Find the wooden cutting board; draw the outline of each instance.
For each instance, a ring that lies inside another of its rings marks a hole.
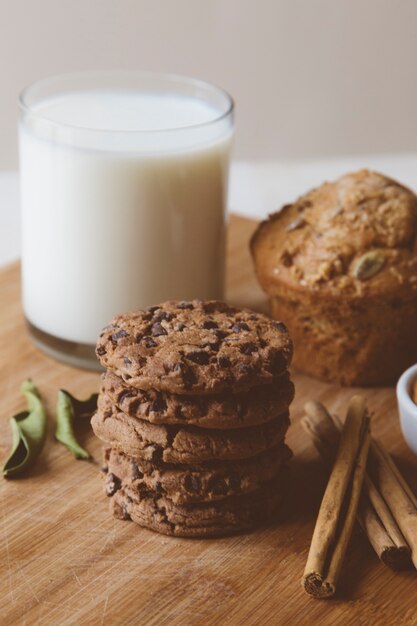
[[[319,601],[306,596],[300,585],[314,524],[326,477],[318,456],[299,425],[303,402],[314,397],[342,415],[353,389],[343,389],[294,373],[297,390],[288,442],[294,452],[289,491],[280,522],[247,535],[213,540],[187,540],[166,537],[110,517],[99,474],[101,446],[87,425],[80,440],[94,454],[94,462],[76,461],[53,438],[53,412],[58,387],[65,387],[81,398],[98,388],[98,374],[66,367],[48,358],[32,346],[25,331],[19,296],[19,265],[12,265],[0,271],[0,460],[3,464],[11,441],[7,417],[24,407],[18,387],[26,377],[32,377],[44,396],[52,419],[44,453],[29,477],[12,481],[0,480],[1,517],[0,522],[0,623],[30,625],[104,624],[155,625],[312,625],[393,625],[417,623],[415,604],[416,572],[394,573],[380,563],[363,535],[356,529],[346,560],[337,599]],[[229,243],[227,297],[230,302],[266,310],[266,301],[255,280],[247,248],[254,222],[236,218],[231,221]],[[373,432],[390,450],[412,486],[417,488],[417,460],[403,442],[399,427],[394,388],[365,391],[373,416]]]

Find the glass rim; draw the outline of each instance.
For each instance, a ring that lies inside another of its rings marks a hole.
[[[182,74],[135,70],[99,70],[93,71],[72,72],[52,75],[48,77],[34,81],[21,90],[18,97],[19,108],[21,112],[29,114],[50,125],[71,130],[91,133],[122,134],[144,134],[169,133],[204,128],[226,119],[234,112],[234,100],[227,91],[209,82]],[[27,97],[33,89],[64,79],[73,80],[89,77],[117,77],[158,78],[184,85],[193,86],[222,96],[227,104],[226,109],[208,121],[181,126],[175,126],[159,129],[131,129],[95,128],[53,120],[35,110],[32,105],[27,102]]]

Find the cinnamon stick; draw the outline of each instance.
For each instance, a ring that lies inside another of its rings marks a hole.
[[[405,481],[389,455],[380,444],[373,442],[371,447],[370,462],[371,471],[376,484],[384,499],[393,514],[401,531],[405,538],[411,550],[411,558],[414,565],[417,569],[417,509],[415,505],[416,500],[414,495]]]
[[[374,550],[384,564],[395,570],[402,570],[410,567],[410,550],[404,539],[404,544],[400,546],[394,544],[380,520],[373,510],[371,506],[363,506],[361,502],[359,507],[358,516],[359,521],[371,544]]]
[[[412,563],[417,569],[417,499],[411,489],[398,469],[390,455],[380,443],[371,438],[370,455],[370,466],[377,486],[397,525],[405,538]],[[405,567],[406,563],[403,559],[401,564]]]
[[[341,435],[337,455],[321,505],[313,535],[303,579],[303,586],[306,592],[317,598],[324,598],[334,595],[349,540],[352,532],[361,493],[370,441],[369,421],[364,400],[359,396],[354,396],[349,404],[346,420]]]
[[[401,570],[410,566],[410,550],[394,518],[384,500],[372,481],[367,472],[364,477],[363,492],[358,511],[358,520],[378,556],[385,564],[394,569]],[[331,466],[340,436],[339,427],[340,422],[331,416],[321,403],[310,401],[304,407],[306,415],[302,420],[302,424],[312,437],[314,445],[327,464]]]
[[[392,458],[387,451],[383,448],[382,444],[378,443],[375,439],[371,441],[371,446],[374,450],[375,446],[383,457],[385,462],[389,467],[392,472],[396,477],[401,486],[417,510],[417,499],[409,486],[400,472]]]

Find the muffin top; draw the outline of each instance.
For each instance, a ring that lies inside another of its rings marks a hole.
[[[368,170],[361,170],[344,176],[333,182],[326,182],[275,213],[259,225],[251,240],[251,248],[258,276],[265,290],[273,296],[283,284],[303,290],[323,291],[348,297],[386,295],[393,294],[417,297],[417,196],[411,191],[390,178]]]

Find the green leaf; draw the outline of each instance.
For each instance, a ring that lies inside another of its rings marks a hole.
[[[38,390],[29,378],[21,385],[21,391],[27,399],[28,410],[18,413],[10,418],[10,423],[12,434],[12,448],[9,456],[3,468],[3,476],[6,478],[12,478],[19,475],[24,470],[32,465],[41,452],[45,441],[47,426],[47,418],[45,409],[41,401]]]
[[[73,396],[67,390],[59,389],[58,396],[56,414],[56,428],[55,437],[61,443],[78,459],[90,459],[91,455],[83,448],[79,444],[75,436],[74,427],[76,419],[84,415],[90,415],[96,410],[98,394],[92,394],[87,400],[83,401],[79,400]]]

